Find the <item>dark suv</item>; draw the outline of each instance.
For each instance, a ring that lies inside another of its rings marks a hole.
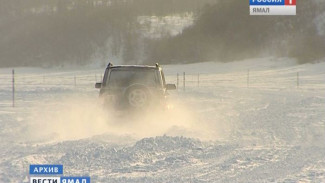
[[[108,104],[116,109],[124,110],[125,109],[144,109],[150,107],[165,107],[166,105],[167,90],[175,90],[176,88],[175,84],[166,84],[164,74],[161,67],[157,64],[153,66],[124,65],[114,66],[110,63],[109,63],[105,71],[102,83],[96,83],[95,87],[100,89],[100,97],[104,98],[106,104]]]

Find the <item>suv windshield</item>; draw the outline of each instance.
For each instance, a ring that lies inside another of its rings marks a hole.
[[[128,70],[122,69],[124,70],[118,69],[112,69],[110,73],[109,79],[106,84],[110,87],[127,87],[131,85],[136,83],[138,84],[142,84],[148,86],[156,86],[158,82],[157,82],[155,70]]]

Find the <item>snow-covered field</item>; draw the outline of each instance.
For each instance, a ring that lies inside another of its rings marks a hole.
[[[82,69],[78,70],[22,68],[16,68],[16,106],[12,108],[11,79],[11,69],[0,69],[0,182],[28,182],[28,169],[30,164],[64,164],[64,175],[79,176],[90,175],[92,182],[263,182],[325,182],[325,62],[316,64],[296,65],[294,60],[265,58],[228,63],[214,63],[210,62],[198,64],[164,66],[168,82],[176,84],[176,74],[179,73],[179,90],[171,93],[174,109],[164,113],[153,112],[139,118],[120,118],[102,108],[98,100],[98,92],[94,87],[94,82],[99,81],[104,69],[90,70]],[[186,91],[183,90],[183,72],[186,72]],[[297,75],[299,71],[299,88],[297,88]],[[248,72],[249,83],[247,88]],[[198,73],[200,80],[198,84]]]

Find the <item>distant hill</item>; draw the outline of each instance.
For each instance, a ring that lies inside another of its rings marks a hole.
[[[215,2],[215,0],[126,0],[53,0],[49,1],[41,0],[19,0],[11,1],[1,0],[0,13],[0,67],[27,66],[42,66],[42,67],[89,64],[92,60],[98,60],[119,59],[127,61],[137,60],[137,50],[133,48],[140,44],[139,39],[139,29],[137,21],[137,17],[142,16],[163,16],[173,14],[181,14],[187,12],[197,12],[207,3]]]
[[[165,63],[182,62],[193,62],[213,60],[217,60],[225,62],[234,60],[264,56],[270,56],[289,57],[296,58],[300,63],[313,62],[325,57],[325,2],[315,0],[307,1],[299,1],[296,16],[249,16],[249,6],[247,1],[229,0],[226,1],[220,0],[215,5],[207,6],[203,9],[194,26],[188,28],[181,34],[175,37],[171,37],[167,39],[155,40],[150,43],[148,47],[150,55],[147,62],[155,58],[164,61]]]
[[[93,0],[18,0],[12,1],[0,0],[0,67],[30,66],[47,67],[60,67],[91,64],[95,63],[104,65],[110,60],[116,63],[126,63],[130,64],[143,63],[185,63],[215,60],[225,62],[235,60],[265,56],[293,57],[301,63],[312,62],[325,58],[325,3],[319,0],[299,1],[297,8],[297,16],[249,16],[249,5],[248,1],[230,0]],[[170,20],[170,17],[181,17],[189,14],[194,16]],[[177,24],[173,30],[173,25],[165,26],[170,22]],[[186,29],[182,30],[182,24],[186,24]],[[150,24],[140,23],[147,20]]]

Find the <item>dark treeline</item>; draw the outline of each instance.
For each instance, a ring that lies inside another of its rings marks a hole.
[[[109,0],[6,0],[0,0],[0,67],[19,66],[53,66],[76,65],[88,64],[93,58],[98,59],[103,59],[106,63],[109,57],[120,58],[128,63],[142,59],[137,52],[140,44],[144,47],[143,41],[139,41],[139,34],[137,20],[137,16],[162,16],[187,12],[195,12],[202,8],[203,5],[209,2],[215,2],[215,0]]]
[[[239,0],[220,0],[217,4],[205,7],[195,24],[183,31],[183,33],[175,37],[166,38],[152,41],[148,46],[149,53],[148,62],[157,58],[167,63],[172,63],[176,61],[185,63],[212,60],[227,61],[264,56],[275,56],[296,58],[301,63],[312,62],[325,57],[325,36],[320,34],[316,27],[318,16],[325,12],[325,3],[320,1],[299,1],[297,7],[297,16],[250,16],[248,2]],[[324,21],[324,17],[319,21]]]
[[[250,16],[248,2],[240,0],[9,0],[0,0],[0,67],[27,66],[39,66],[43,67],[73,65],[85,65],[95,61],[101,61],[104,65],[110,58],[114,63],[117,59],[129,64],[140,63],[184,63],[215,60],[222,61],[229,61],[264,56],[281,56],[297,58],[300,63],[311,62],[325,57],[325,40],[324,33],[320,34],[316,27],[317,17],[325,12],[325,3],[317,0],[307,1],[299,1],[297,7],[297,16]],[[176,36],[166,35],[158,39],[147,38],[142,36],[140,26],[137,20],[138,16],[162,16],[180,14],[189,12],[196,12],[196,18],[193,26],[187,28],[180,34]]]

